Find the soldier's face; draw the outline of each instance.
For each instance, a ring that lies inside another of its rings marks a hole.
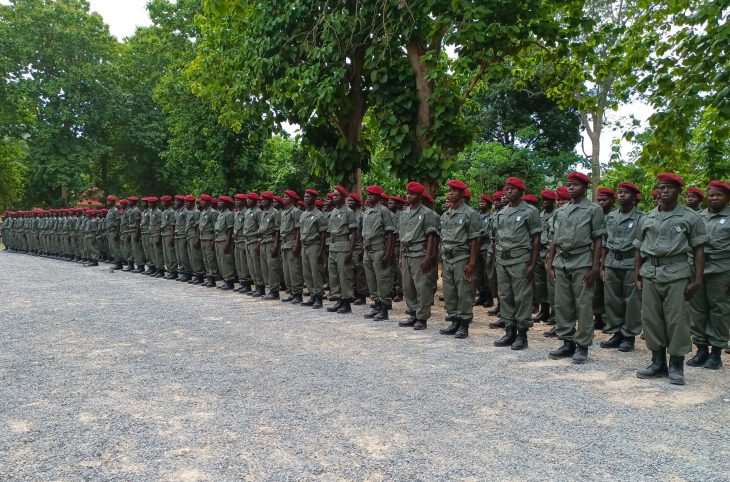
[[[521,199],[523,195],[523,191],[514,186],[510,184],[507,184],[504,189],[503,202],[505,197],[509,203],[517,202]]]
[[[377,195],[372,193],[367,193],[367,195],[366,200],[367,204],[372,206],[380,202],[380,196]]]
[[[343,202],[343,197],[341,193],[336,190],[332,193],[333,197],[333,203],[338,206],[340,206]]]
[[[567,184],[568,190],[571,198],[574,199],[584,197],[587,189],[587,184],[577,180],[569,180]]]
[[[725,191],[721,189],[712,187],[707,190],[707,195],[708,205],[713,212],[718,212],[725,208],[730,200],[730,195]]]
[[[484,199],[480,199],[479,202],[479,207],[481,211],[486,211],[488,206],[488,202]]]
[[[310,207],[315,203],[315,200],[314,196],[309,193],[305,193],[303,197],[303,199],[305,206]]]
[[[694,193],[688,193],[686,196],[686,202],[687,206],[693,209],[694,209],[698,208],[701,202],[701,197]]]
[[[353,198],[349,197],[346,200],[347,206],[351,209],[356,209],[357,204],[355,200]]]
[[[201,200],[200,203],[202,209],[207,209],[210,205],[210,201],[206,200]]]
[[[243,208],[245,200],[239,198],[235,198],[235,206],[240,210]]]
[[[633,190],[624,188],[620,188],[618,192],[618,196],[619,202],[623,207],[633,206],[636,199],[636,195]]]
[[[608,213],[611,209],[613,206],[615,201],[613,197],[604,195],[599,195],[597,199],[598,204],[602,207],[604,213]]]
[[[268,199],[264,199],[260,202],[262,202],[262,207],[265,209],[267,209],[271,207],[272,205],[272,200]]]
[[[251,198],[247,198],[246,203],[248,208],[253,208],[256,204],[256,200]]]
[[[414,193],[410,192],[407,192],[407,198],[409,205],[412,205],[417,204],[421,202],[421,195],[419,194]]]
[[[177,199],[175,201],[175,207],[176,209],[180,209],[183,206],[184,202],[183,200]]]
[[[324,200],[324,205],[322,205],[326,208],[330,208],[332,206],[333,202],[333,200],[328,197],[328,198]]]
[[[186,209],[191,210],[194,208],[194,201],[186,201],[185,204]]]
[[[660,183],[658,188],[659,190],[659,199],[660,203],[667,205],[672,204],[678,200],[681,191],[681,187],[674,183],[668,182],[670,183]]]
[[[542,198],[542,199],[541,203],[544,210],[548,210],[549,211],[553,209],[554,208],[555,200],[546,198]]]
[[[292,203],[292,199],[286,194],[285,193],[282,197],[282,199],[284,207],[289,207]]]

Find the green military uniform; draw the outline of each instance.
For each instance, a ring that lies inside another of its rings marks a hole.
[[[595,239],[602,238],[605,233],[605,219],[601,207],[585,198],[577,203],[569,203],[554,212],[554,236],[555,254],[552,265],[556,274],[555,291],[555,305],[557,322],[556,333],[559,339],[573,342],[582,347],[591,346],[594,334],[593,315],[593,298],[596,288],[595,282],[590,288],[582,280],[593,268],[593,244]]]
[[[637,337],[641,332],[641,300],[635,289],[635,271],[634,267],[635,251],[633,243],[640,222],[645,213],[634,208],[627,214],[618,209],[611,212],[605,217],[606,231],[603,248],[607,251],[604,263],[605,280],[603,284],[606,315],[604,331],[611,334],[618,333],[624,337]]]
[[[184,274],[183,281],[186,281],[188,276],[190,276],[192,271],[188,252],[187,241],[187,218],[189,211],[183,206],[181,206],[175,210],[175,230],[174,235],[175,251],[178,265],[180,272]]]
[[[123,264],[131,265],[132,269],[134,263],[132,255],[131,244],[131,234],[129,224],[129,219],[130,209],[126,206],[121,215],[120,220],[120,256],[122,259]]]
[[[518,330],[528,330],[532,325],[531,313],[533,302],[532,284],[524,277],[532,257],[532,236],[542,232],[542,224],[538,210],[533,206],[523,201],[517,207],[507,205],[494,215],[495,256],[498,292],[500,304],[500,315],[509,333]]]
[[[403,286],[402,271],[399,265],[399,258],[397,254],[401,251],[401,247],[400,240],[398,236],[400,220],[400,216],[402,215],[402,208],[395,211],[390,211],[393,217],[394,233],[395,238],[394,243],[394,254],[391,258],[390,263],[393,282],[392,295],[396,301],[400,301],[403,297]]]
[[[168,273],[170,278],[175,278],[177,275],[178,267],[173,230],[176,223],[175,210],[170,206],[162,212],[161,228],[163,253],[165,264],[165,268]]]
[[[236,276],[233,248],[234,249],[232,242],[227,253],[225,249],[234,225],[234,213],[229,209],[220,210],[214,226],[215,238],[215,255],[218,266],[218,271],[228,287],[234,284]]]
[[[117,236],[117,227],[120,222],[120,218],[121,216],[116,206],[112,206],[108,211],[106,217],[106,225],[107,243],[110,259],[118,265],[121,265],[121,257],[119,245],[119,239]],[[59,225],[59,231],[63,230],[63,221]]]
[[[728,346],[728,339],[730,335],[730,296],[727,291],[730,287],[730,206],[726,206],[720,212],[714,213],[707,209],[700,211],[699,215],[703,222],[709,239],[704,248],[705,259],[704,280],[703,284],[690,300],[691,324],[691,333],[694,343],[698,346],[724,348]]]
[[[101,212],[99,213],[98,222],[96,236],[100,254],[100,259],[102,258],[106,260],[110,258],[108,245],[107,234],[107,220],[105,215]]]
[[[297,232],[300,228],[300,220],[302,213],[297,207],[292,205],[280,211],[280,228],[281,254],[283,269],[284,281],[289,290],[291,296],[300,299],[302,294],[304,280],[303,279],[303,273],[302,260],[300,256],[294,256],[293,249]]]
[[[156,269],[155,274],[156,277],[163,277],[165,268],[164,255],[161,238],[161,226],[163,213],[155,203],[154,207],[150,211],[150,249],[153,262]]]
[[[554,289],[554,282],[547,274],[545,264],[548,248],[550,243],[549,232],[550,221],[555,211],[550,212],[542,211],[540,217],[542,229],[540,239],[540,256],[535,271],[533,287],[533,303],[543,303],[550,304],[551,294]]]
[[[393,273],[390,257],[384,265],[380,260],[386,253],[386,237],[394,232],[396,228],[393,213],[380,203],[369,206],[363,215],[362,226],[362,233],[364,253],[363,262],[369,293],[375,303],[386,309],[390,306],[393,289]]]
[[[202,243],[197,243],[197,236],[201,213],[200,210],[195,207],[187,213],[185,227],[188,257],[190,264],[191,273],[195,278],[194,283],[199,284],[202,280],[205,274],[205,268],[202,251]]]
[[[128,210],[129,211],[127,220],[130,243],[130,264],[132,267],[136,264],[138,270],[143,270],[146,261],[142,244],[141,234],[138,234],[138,229],[141,223],[142,214],[136,205]]]
[[[96,217],[92,217],[85,220],[83,231],[86,244],[86,252],[84,257],[92,261],[98,261],[99,256],[98,245],[96,239],[96,235],[99,221]]]
[[[477,288],[480,298],[483,296],[491,301],[496,293],[496,271],[494,271],[494,260],[492,259],[493,237],[493,223],[494,215],[489,211],[484,212],[479,212],[482,228],[482,234],[479,255],[477,259]]]
[[[465,199],[458,208],[451,208],[441,215],[441,250],[443,263],[442,282],[447,321],[460,322],[460,330],[468,333],[468,326],[471,322],[473,317],[474,280],[467,280],[464,270],[470,259],[471,241],[481,238],[482,223],[477,212],[465,203]]]
[[[201,212],[199,219],[199,229],[201,244],[201,248],[206,275],[213,284],[219,275],[215,249],[215,229],[217,218],[219,214],[217,210],[213,210],[209,205],[206,209]]]
[[[363,237],[362,233],[363,229],[363,212],[359,209],[353,209],[358,227],[355,233],[356,239],[353,254],[353,260],[354,278],[355,282],[354,287],[354,297],[357,298],[361,297],[364,299],[370,296],[367,279],[363,262],[364,253],[363,246]]]
[[[346,263],[346,255],[350,250],[350,240],[351,230],[358,229],[357,220],[353,211],[348,207],[343,205],[342,207],[336,207],[329,212],[328,227],[328,232],[330,236],[328,268],[331,296],[339,300],[349,303],[353,297],[354,273],[352,262]]]
[[[258,234],[259,240],[259,262],[264,283],[271,293],[279,292],[281,282],[276,264],[280,253],[276,254],[271,254],[271,249],[274,244],[274,236],[276,232],[280,230],[281,215],[279,211],[273,207],[261,211]]]
[[[258,232],[262,211],[255,203],[254,206],[246,209],[243,231],[246,247],[246,258],[249,271],[257,290],[252,291],[252,295],[258,293],[260,296],[265,288],[265,283],[261,269],[260,254],[255,253],[259,242]]]
[[[324,282],[321,269],[322,260],[318,256],[320,248],[320,236],[322,232],[326,232],[328,228],[328,222],[325,216],[320,210],[315,207],[311,210],[303,211],[300,217],[300,239],[304,281],[310,294],[313,298],[317,296],[320,302],[323,294],[323,286]]]
[[[140,220],[140,228],[141,244],[143,252],[144,261],[150,266],[150,270],[151,272],[151,267],[154,263],[152,256],[152,250],[150,246],[150,242],[151,238],[150,233],[150,225],[151,209],[147,208],[141,213]],[[142,268],[145,266],[141,265],[138,267]]]
[[[233,234],[235,245],[234,257],[237,276],[242,289],[246,288],[246,292],[250,291],[250,287],[253,282],[250,273],[247,261],[246,247],[244,227],[246,215],[248,210],[246,207],[235,212]]]
[[[430,271],[423,273],[421,265],[427,254],[427,244],[429,235],[438,236],[439,230],[438,219],[434,212],[422,204],[415,208],[407,205],[398,218],[401,250],[403,281],[403,292],[408,311],[413,314],[412,322],[417,329],[425,328],[427,320],[431,317],[431,307],[433,300],[433,293],[431,283],[431,274],[436,268],[435,263],[431,263]],[[404,323],[408,327],[411,323]]]

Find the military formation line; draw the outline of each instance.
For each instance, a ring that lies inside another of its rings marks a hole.
[[[684,365],[714,369],[722,368],[722,349],[727,349],[730,327],[730,183],[712,180],[705,191],[690,187],[685,194],[686,205],[679,203],[686,183],[672,172],[658,175],[653,208],[648,214],[636,208],[641,194],[638,186],[625,181],[613,189],[599,188],[597,205],[585,197],[591,181],[584,173],[571,172],[564,187],[541,191],[540,198],[526,194],[523,180],[508,177],[503,190],[479,196],[478,211],[469,206],[472,195],[464,181],[450,180],[444,215],[437,215],[426,187],[414,181],[408,184],[405,197],[389,196],[377,185],[367,187],[365,199],[338,186],[324,196],[310,188],[301,194],[288,189],[279,196],[269,192],[213,197],[207,194],[117,199],[108,195],[105,209],[54,209],[5,213],[1,234],[7,250],[98,266],[101,260],[119,270],[240,293],[316,309],[323,308],[326,294],[328,312],[344,314],[372,299],[366,318],[388,320],[394,303],[405,300],[405,315],[397,324],[417,330],[427,329],[440,271],[447,325],[439,333],[459,339],[468,338],[475,306],[494,307],[489,313],[500,318],[489,326],[506,331],[494,344],[516,350],[528,349],[528,332],[536,321],[556,326],[543,334],[561,341],[549,357],[585,364],[597,328],[612,336],[597,346],[631,353],[640,335],[652,353],[651,365],[635,374],[640,378],[668,377],[671,384],[685,384]],[[697,352],[685,362],[694,342]]]

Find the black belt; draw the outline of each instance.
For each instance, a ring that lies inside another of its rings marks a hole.
[[[730,260],[730,256],[726,255],[712,254],[705,253],[704,256],[706,261],[711,261],[709,260],[717,261],[726,260]]]
[[[451,259],[456,257],[457,256],[466,255],[470,254],[470,251],[466,250],[448,249],[444,249],[443,252],[443,257],[446,258]]]
[[[677,255],[665,257],[650,257],[646,260],[653,266],[664,266],[673,264],[684,261],[688,263],[688,257],[685,253],[681,255]]]
[[[510,251],[502,251],[500,254],[500,258],[505,260],[514,259],[521,257],[528,253],[530,249],[520,248]]]
[[[331,242],[348,241],[350,241],[350,236],[348,235],[334,235],[332,236],[331,237]]]
[[[586,252],[590,251],[590,246],[587,246],[580,248],[570,251],[562,251],[558,253],[563,259],[567,260],[576,255],[585,253]]]
[[[633,259],[635,256],[635,252],[634,250],[622,251],[615,251],[611,250],[610,253],[613,255],[614,259],[619,261],[627,259]]]

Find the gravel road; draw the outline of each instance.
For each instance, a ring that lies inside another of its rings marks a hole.
[[[491,346],[500,333],[487,328],[485,309],[479,308],[471,338],[462,341],[438,335],[444,312],[438,307],[426,332],[400,328],[395,323],[364,320],[362,306],[349,315],[337,315],[149,277],[23,255],[0,251],[0,480],[37,480],[443,480],[730,480],[730,379],[727,368],[714,372],[700,368],[687,368],[688,386],[676,387],[664,380],[642,381],[633,375],[650,357],[642,342],[632,355],[593,348],[586,366],[547,359],[547,352],[558,344],[541,336],[544,325],[532,330],[529,350],[520,353]],[[402,302],[391,318],[402,316]]]

